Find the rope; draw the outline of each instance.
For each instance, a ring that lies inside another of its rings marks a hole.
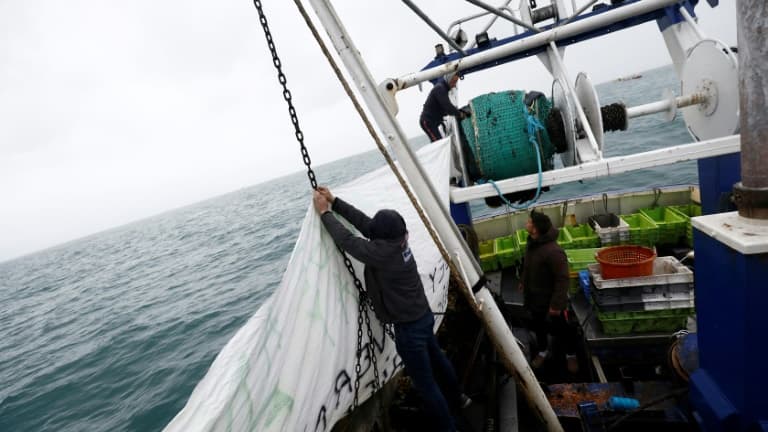
[[[444,260],[448,265],[451,271],[451,277],[464,294],[472,308],[479,314],[479,310],[474,297],[470,289],[458,275],[461,274],[445,248],[440,241],[435,230],[418,201],[395,164],[387,149],[383,144],[344,76],[332,56],[303,6],[300,0],[293,0],[312,34],[354,107],[390,168],[408,197]]]

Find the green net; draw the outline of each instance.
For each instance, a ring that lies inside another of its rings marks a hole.
[[[472,116],[462,120],[461,125],[481,177],[488,180],[499,180],[538,172],[537,152],[529,140],[524,100],[525,91],[507,91],[498,93],[491,93],[479,96],[470,101]],[[551,143],[546,129],[538,129],[535,139],[539,146],[544,171],[552,169],[553,163],[554,147]],[[544,125],[551,108],[551,102],[544,97],[538,97],[529,112]]]

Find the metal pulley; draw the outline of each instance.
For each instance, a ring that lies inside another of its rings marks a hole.
[[[683,95],[701,94],[705,96],[705,100],[696,105],[683,108],[682,112],[688,129],[693,138],[699,141],[735,134],[739,132],[739,107],[738,62],[736,57],[728,46],[718,40],[710,39],[704,39],[695,45],[688,54],[682,74],[681,83],[681,90]]]

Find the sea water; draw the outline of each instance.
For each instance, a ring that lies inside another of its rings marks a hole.
[[[306,173],[300,172],[0,264],[0,431],[159,431],[181,408],[221,348],[269,296],[280,280],[311,199]],[[697,183],[695,161],[605,178],[558,186],[541,196],[546,200],[626,188]],[[606,134],[605,157],[691,142],[681,118],[665,124],[661,114],[632,120],[628,132]],[[660,97],[663,88],[679,88],[670,66],[645,72],[639,80],[603,83],[597,87],[603,105],[621,100],[631,106],[650,102]],[[315,168],[321,184],[340,185],[385,163],[378,152],[373,151]],[[494,213],[480,202],[471,207],[476,215]],[[414,140],[423,144],[423,136]]]

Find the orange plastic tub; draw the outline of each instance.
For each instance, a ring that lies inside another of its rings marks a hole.
[[[621,246],[607,247],[599,250],[596,254],[596,260],[600,263],[602,279],[628,278],[653,275],[653,263],[656,257],[655,251],[646,247],[631,245],[623,245]]]

